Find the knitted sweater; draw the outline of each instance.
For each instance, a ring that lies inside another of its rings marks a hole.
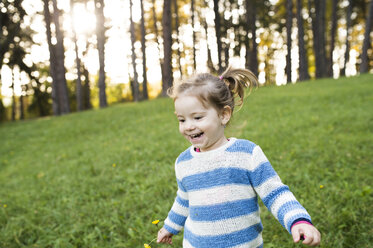
[[[262,232],[263,227],[261,223],[257,196],[259,195],[266,206],[281,224],[290,232],[291,226],[295,220],[304,219],[310,222],[311,218],[307,212],[296,199],[287,186],[283,184],[259,146],[247,140],[231,138],[226,144],[214,150],[205,152],[195,152],[192,146],[178,156],[175,165],[176,177],[178,185],[177,196],[165,222],[164,227],[170,232],[177,235],[184,226],[184,233],[183,248],[193,247],[200,248],[208,247],[223,248],[232,247],[236,248],[263,247]]]

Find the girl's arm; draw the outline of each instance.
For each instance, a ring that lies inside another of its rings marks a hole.
[[[164,227],[162,227],[170,233],[175,235],[179,233],[183,227],[185,223],[187,217],[189,213],[189,202],[188,195],[181,182],[179,180],[178,183],[178,188],[177,195],[174,202],[172,207],[164,223]]]
[[[256,146],[252,152],[252,161],[249,176],[251,183],[265,205],[286,230],[293,235],[294,239],[295,240],[299,241],[298,235],[304,234],[298,230],[307,231],[308,235],[306,233],[306,240],[302,243],[307,244],[314,244],[308,240],[313,239],[314,236],[317,240],[316,234],[319,233],[312,225],[311,218],[306,210],[296,199],[290,190],[288,186],[284,185],[259,146]],[[303,224],[301,229],[298,225],[294,225],[299,219],[308,222],[309,224]],[[298,233],[292,234],[295,229]],[[313,229],[312,233],[309,229]],[[308,225],[305,228],[304,225]]]

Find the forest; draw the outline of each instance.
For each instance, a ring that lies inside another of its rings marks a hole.
[[[0,56],[0,121],[12,121],[51,115],[57,116],[93,108],[102,108],[115,103],[132,101],[136,102],[163,96],[173,83],[197,72],[221,73],[229,65],[248,68],[257,76],[261,85],[278,85],[328,77],[336,78],[370,72],[373,66],[372,38],[373,1],[361,0],[263,0],[196,1],[192,0],[143,0],[139,1],[127,0],[106,1],[102,0],[45,0],[41,1],[21,0],[3,0],[0,4],[1,11]]]

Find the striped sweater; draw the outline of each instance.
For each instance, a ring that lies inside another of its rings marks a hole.
[[[178,185],[177,196],[165,222],[164,227],[170,232],[177,235],[184,226],[183,248],[192,247],[201,248],[208,247],[223,248],[232,247],[236,248],[263,247],[262,233],[263,228],[261,223],[257,195],[261,198],[266,206],[276,218],[289,232],[294,221],[301,219],[311,221],[309,214],[296,199],[287,186],[283,184],[259,146],[247,140],[232,138],[226,144],[214,150],[205,152],[195,152],[192,146],[178,156],[175,165],[176,177]]]

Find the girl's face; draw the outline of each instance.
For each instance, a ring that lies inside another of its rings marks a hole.
[[[229,121],[231,114],[230,108],[226,107],[220,115],[215,108],[210,105],[205,107],[197,97],[189,95],[181,95],[175,99],[175,113],[179,121],[179,131],[193,146],[199,148],[202,152],[212,150],[219,147],[227,142],[227,140],[224,134],[224,126]]]

